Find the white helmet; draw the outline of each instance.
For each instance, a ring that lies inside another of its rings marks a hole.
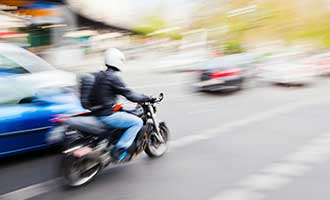
[[[111,48],[107,50],[106,49],[105,56],[105,62],[106,66],[115,68],[119,71],[121,71],[124,65],[125,59],[126,61],[124,54],[119,50],[115,48]]]

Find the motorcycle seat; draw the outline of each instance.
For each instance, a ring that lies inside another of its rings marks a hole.
[[[103,135],[101,134],[112,132],[112,130],[94,116],[80,116],[76,117],[73,117],[67,118],[65,122],[71,127],[80,131],[94,135]]]

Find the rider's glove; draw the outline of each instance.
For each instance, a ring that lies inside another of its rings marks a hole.
[[[156,102],[157,98],[152,96],[150,96],[150,102],[152,103]]]

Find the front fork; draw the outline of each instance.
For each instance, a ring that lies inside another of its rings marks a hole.
[[[161,134],[160,135],[160,130],[159,128],[157,119],[156,119],[154,111],[152,106],[151,105],[150,103],[148,106],[150,112],[151,118],[153,122],[155,129],[156,130],[154,136],[155,134],[155,136],[160,143],[164,143],[165,142]]]

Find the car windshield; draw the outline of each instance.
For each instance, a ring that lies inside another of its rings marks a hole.
[[[211,61],[207,62],[206,68],[208,69],[219,68],[228,68],[237,67],[241,67],[244,65],[249,64],[253,62],[253,60],[252,58],[248,56],[237,55],[234,55],[230,56],[226,56],[212,59]]]
[[[288,63],[288,62],[292,63],[300,61],[308,58],[309,57],[305,54],[301,52],[292,52],[288,53],[284,53],[272,55],[265,58],[265,62],[263,63],[271,64],[275,64]]]
[[[23,70],[22,67],[27,72],[31,72],[31,73],[50,70],[54,69],[51,65],[37,56],[23,49],[16,48],[14,49],[7,49],[9,50],[1,49],[0,52],[0,68],[2,68],[2,64],[1,58],[3,59],[2,60],[6,59],[7,61],[4,62],[8,63],[6,64],[11,63],[13,70],[14,68],[18,69],[18,67],[20,72],[24,71]]]

